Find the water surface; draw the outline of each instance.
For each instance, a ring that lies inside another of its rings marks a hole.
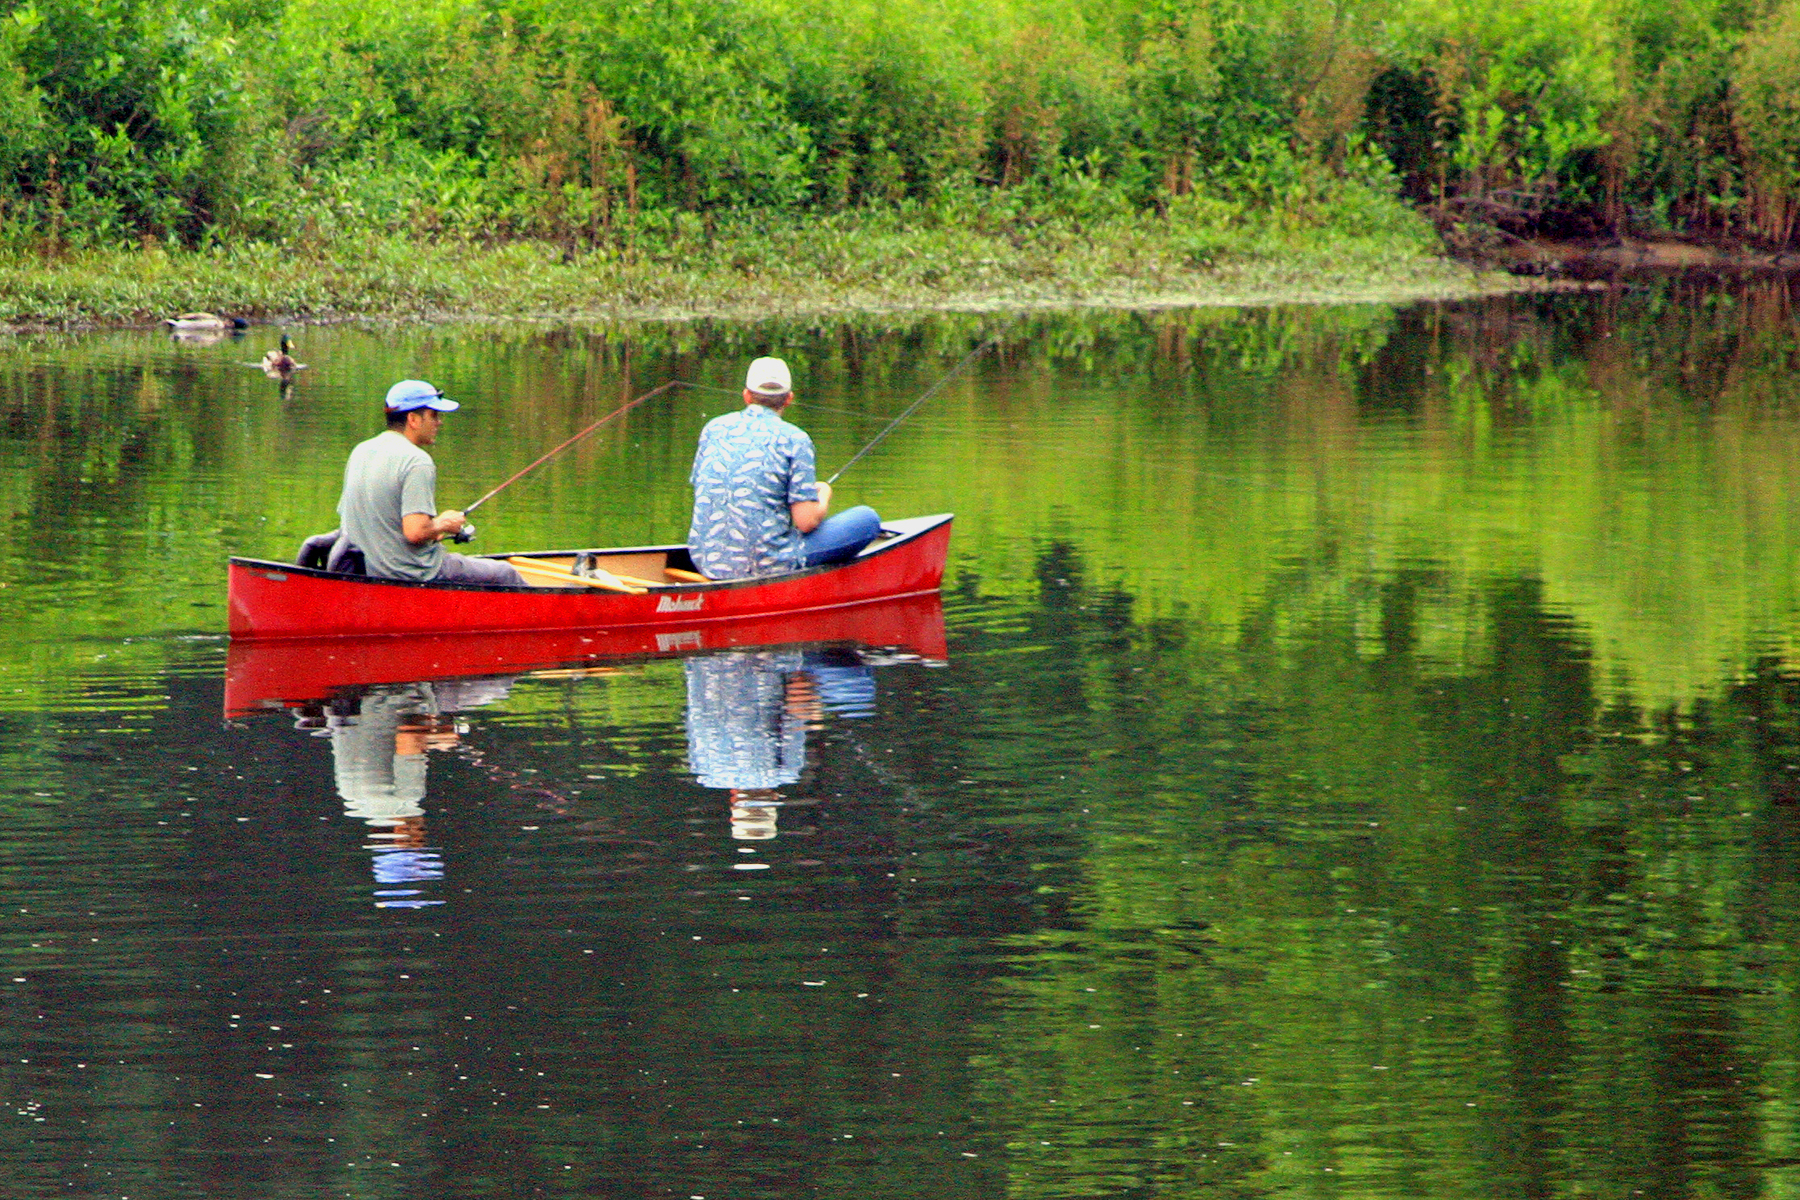
[[[1799,1191],[1795,852],[1800,851],[1800,686],[1794,671],[1799,346],[1787,291],[1665,283],[1617,293],[1446,305],[598,328],[342,327],[296,331],[304,372],[285,390],[250,369],[276,331],[199,345],[128,331],[0,345],[0,884],[0,1161],[16,1195],[685,1196],[1782,1196]],[[226,717],[223,562],[229,552],[284,557],[331,518],[343,460],[394,378],[423,376],[465,402],[438,443],[441,503],[462,505],[614,405],[672,376],[699,385],[637,411],[483,508],[480,549],[677,541],[694,436],[761,352],[788,356],[822,466],[835,468],[982,338],[1003,339],[841,482],[841,503],[958,515],[942,608],[740,648],[542,665],[454,678],[367,677],[303,702]]]

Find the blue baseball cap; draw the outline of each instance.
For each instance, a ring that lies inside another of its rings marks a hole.
[[[427,408],[440,412],[454,411],[461,406],[456,402],[448,399],[435,386],[420,380],[403,380],[393,385],[386,394],[385,406],[388,411],[408,411],[423,408]]]

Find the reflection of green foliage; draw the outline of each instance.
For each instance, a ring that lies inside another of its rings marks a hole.
[[[1588,650],[1531,585],[1497,585],[1474,598],[1492,640],[1486,663],[1453,673],[1419,653],[1421,580],[1395,580],[1373,596],[1382,637],[1372,647],[1342,609],[1274,638],[1279,594],[1256,606],[1228,655],[1194,639],[1182,650],[1154,623],[1118,622],[1123,598],[1082,584],[1078,563],[1053,551],[1022,629],[976,641],[1038,646],[1037,660],[984,656],[972,738],[985,777],[1017,775],[1022,746],[1069,748],[1029,810],[1082,834],[1079,859],[1041,862],[1041,892],[1065,893],[1072,921],[1013,938],[980,1058],[984,1095],[1008,1137],[1014,1195],[1243,1194],[1274,1188],[1375,1196],[1477,1196],[1664,1186],[1672,1173],[1732,1195],[1755,1193],[1752,1161],[1787,1143],[1793,1080],[1761,1065],[1787,1061],[1792,889],[1783,882],[1792,850],[1800,684],[1768,664],[1714,703],[1655,715],[1600,703]],[[1029,685],[1035,702],[1016,711],[1002,698]]]
[[[1030,317],[1009,326],[1004,361],[980,360],[844,480],[845,492],[892,513],[957,510],[956,563],[997,593],[1033,586],[1035,544],[1062,532],[1088,542],[1089,572],[1130,587],[1143,617],[1191,620],[1230,640],[1263,597],[1284,597],[1269,619],[1285,635],[1330,612],[1353,612],[1365,646],[1380,640],[1379,595],[1364,574],[1431,564],[1416,588],[1421,652],[1460,670],[1492,654],[1476,596],[1494,574],[1541,573],[1548,597],[1592,631],[1600,676],[1650,699],[1686,698],[1717,684],[1720,662],[1744,661],[1793,604],[1787,505],[1791,431],[1779,384],[1791,338],[1750,291],[1733,306],[1700,312],[1653,292],[1636,307],[1606,312],[1607,337],[1588,333],[1589,301],[1558,311],[1523,300],[1442,312],[1369,307]],[[813,430],[827,473],[997,324],[974,315],[863,321],[827,335],[796,326],[643,325],[562,332],[502,325],[478,334],[422,330],[383,342],[323,329],[306,336],[323,368],[302,375],[291,402],[234,361],[256,356],[250,341],[176,350],[129,335],[21,344],[0,373],[0,489],[15,532],[0,548],[0,580],[8,584],[11,706],[31,707],[87,654],[115,652],[114,638],[220,630],[222,561],[230,551],[285,557],[304,535],[331,526],[342,454],[372,427],[366,408],[394,376],[424,374],[469,400],[438,447],[443,505],[466,502],[628,395],[672,375],[708,385],[634,412],[480,513],[485,548],[676,541],[685,533],[689,446],[702,417],[730,404],[742,358],[779,343],[805,381],[796,418]],[[70,637],[109,641],[88,652]]]
[[[209,785],[217,825],[188,829],[179,873],[223,862],[275,881],[212,880],[164,956],[135,955],[127,982],[69,959],[52,1033],[20,1004],[6,1036],[134,1050],[201,1004],[281,1004],[326,985],[350,1001],[306,1025],[327,1103],[234,1108],[231,1119],[331,1132],[351,1155],[381,1148],[444,1096],[515,1088],[534,1047],[582,1047],[543,1125],[477,1102],[458,1126],[516,1139],[505,1156],[434,1142],[415,1157],[466,1166],[476,1190],[531,1191],[534,1163],[591,1162],[624,1176],[668,1160],[733,1181],[817,1173],[824,1195],[1253,1196],[1759,1195],[1792,1151],[1800,781],[1800,678],[1774,656],[1715,671],[1703,699],[1633,701],[1604,667],[1589,631],[1611,620],[1601,602],[1572,620],[1545,577],[1480,558],[1398,561],[1350,552],[1246,556],[1262,572],[1223,619],[1151,595],[1170,580],[1046,500],[1011,513],[1026,554],[995,540],[964,556],[946,601],[953,638],[949,669],[882,668],[880,716],[811,729],[804,794],[831,797],[808,872],[744,903],[719,882],[720,803],[681,778],[681,669],[661,662],[598,677],[527,677],[501,703],[469,712],[465,745],[434,756],[432,825],[467,896],[442,925],[385,925],[392,942],[342,935],[337,912],[281,929],[279,971],[257,947],[271,894],[317,896],[307,845],[329,779],[325,747],[286,727],[197,734],[218,652],[148,643],[111,678],[66,656],[116,640],[55,641],[44,616],[14,635],[58,648],[42,713],[0,713],[15,844],[95,833],[81,823]],[[1298,413],[1342,440],[1411,424],[1460,436],[1444,396],[1393,351],[1419,344],[1408,316],[1293,338],[1265,405],[1193,402],[1219,446],[1274,460]],[[1122,325],[1066,340],[1086,358],[1026,357],[986,381],[997,418],[1150,424],[1156,406],[1116,380],[1183,378]],[[1491,386],[1483,450],[1505,465],[1591,408],[1555,347],[1592,323],[1547,316],[1495,348],[1486,329],[1437,328],[1468,383],[1501,363],[1540,382]],[[584,417],[547,403],[602,355],[592,343],[422,334],[407,349],[467,383],[471,420],[532,420],[529,406],[481,414],[479,379],[526,380],[551,424]],[[806,343],[821,436],[841,451],[858,437],[829,410],[859,372],[903,394],[967,341],[927,342],[929,369],[905,330],[848,352],[843,338]],[[106,881],[109,917],[157,946],[172,876],[119,869]],[[189,1103],[169,1071],[155,1071],[133,1105],[111,1110],[113,1145],[162,1145],[164,1111]],[[1213,364],[1252,362],[1273,333],[1227,322],[1170,343]],[[882,455],[887,466],[919,468],[919,440],[953,450],[967,420],[952,405]],[[1114,382],[1104,406],[1065,383],[1034,405],[1031,376],[1080,360]],[[234,834],[243,776],[279,790],[257,812],[283,836]],[[13,888],[82,896],[19,853],[0,864]],[[346,435],[355,418],[288,409],[300,446]],[[946,1130],[982,1150],[983,1177],[948,1183]],[[575,518],[526,505],[506,528],[552,536]],[[1689,400],[1724,421],[1746,402],[1738,381]],[[263,482],[304,520],[306,466]],[[120,465],[113,487],[155,491],[129,452],[81,457]],[[1021,478],[1042,488],[1102,469],[1071,458]],[[1693,447],[1692,427],[1637,414],[1638,429]],[[739,1126],[751,1114],[806,1127],[783,1142]],[[193,470],[224,471],[209,455],[231,438],[191,435]],[[592,467],[553,480],[564,499],[595,493]],[[825,1137],[853,1130],[872,1158],[836,1158]],[[149,620],[153,599],[128,590],[115,620]],[[33,960],[15,921],[0,942],[8,961]],[[246,999],[192,995],[218,978],[242,981]],[[324,874],[341,895],[357,887],[335,851]],[[321,1190],[318,1176],[266,1188],[282,1197]],[[1607,443],[1658,462],[1655,437]],[[389,358],[345,338],[340,362]],[[656,454],[674,418],[635,437]],[[130,344],[101,338],[97,372]],[[417,1026],[452,1025],[431,1053]],[[1196,436],[1198,463],[1230,462]],[[396,987],[432,971],[432,994]],[[830,977],[812,1001],[795,978]],[[1328,478],[1325,514],[1347,503]]]

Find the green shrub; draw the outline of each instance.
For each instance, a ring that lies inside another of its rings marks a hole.
[[[295,244],[368,232],[450,239],[548,238],[570,246],[625,248],[658,237],[677,213],[775,212],[891,209],[946,223],[964,211],[985,230],[1064,218],[1084,225],[1169,206],[1195,190],[1276,212],[1291,229],[1321,229],[1333,205],[1347,228],[1397,228],[1392,172],[1368,168],[1385,154],[1412,199],[1525,214],[1590,213],[1612,223],[1750,224],[1777,242],[1793,236],[1797,0],[1764,11],[1751,0],[1229,0],[483,0],[230,0],[202,8],[165,0],[0,0],[0,238],[64,247],[251,237]]]
[[[1738,52],[1733,92],[1737,132],[1745,148],[1752,200],[1751,221],[1756,231],[1782,245],[1792,238],[1800,211],[1800,0],[1786,0],[1748,34]]]

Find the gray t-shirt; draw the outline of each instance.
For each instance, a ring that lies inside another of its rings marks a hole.
[[[431,580],[439,573],[445,552],[437,540],[416,547],[403,536],[403,516],[413,512],[435,517],[435,464],[429,455],[397,431],[388,430],[354,447],[346,465],[344,486],[338,509],[343,534],[364,553],[367,574],[378,577],[419,581]]]

